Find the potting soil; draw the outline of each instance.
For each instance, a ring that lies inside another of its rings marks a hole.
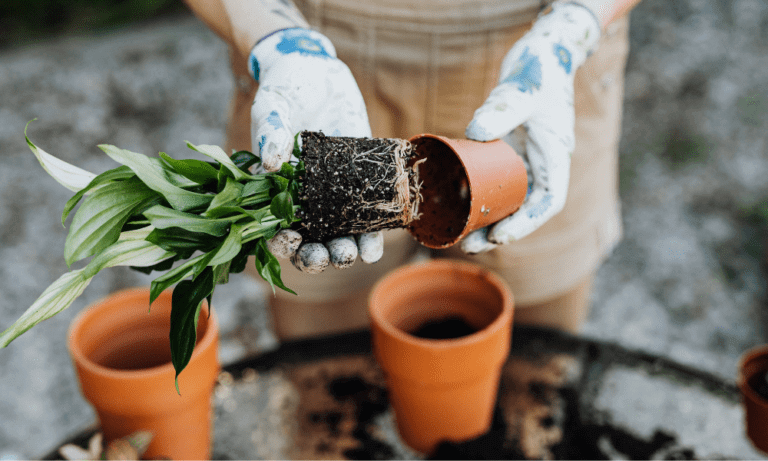
[[[422,324],[411,333],[414,336],[425,339],[454,339],[470,335],[477,332],[478,330],[465,321],[461,316],[452,316],[441,319],[430,320]]]
[[[420,199],[415,170],[406,165],[413,152],[410,143],[400,139],[328,137],[318,132],[301,132],[302,156],[306,169],[301,196],[302,207],[299,213],[301,220],[299,231],[307,241],[324,241],[339,236],[365,233],[385,229],[406,227],[417,213]]]

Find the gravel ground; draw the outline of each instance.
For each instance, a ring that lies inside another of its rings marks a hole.
[[[768,157],[765,152],[768,116],[768,2],[753,0],[645,0],[632,15],[631,52],[627,73],[621,181],[626,238],[600,271],[585,335],[663,356],[733,382],[737,358],[747,348],[766,341],[766,268],[759,264],[765,253],[768,224],[753,211],[768,202]],[[89,171],[100,172],[115,166],[95,145],[105,142],[143,153],[165,151],[177,157],[190,155],[183,142],[223,144],[226,106],[232,89],[225,46],[196,19],[184,17],[93,36],[64,38],[0,51],[0,279],[0,325],[9,326],[66,267],[61,255],[66,231],[57,221],[68,192],[46,176],[26,147],[22,133],[26,122],[38,117],[29,127],[30,137],[44,149]],[[111,269],[97,277],[70,309],[23,335],[0,355],[0,459],[39,457],[93,421],[93,412],[81,398],[64,344],[68,325],[78,310],[117,289],[148,283],[150,279],[126,269]],[[275,345],[264,306],[267,293],[244,277],[234,277],[227,289],[218,291],[217,308],[223,328],[222,361],[226,363]],[[614,385],[622,385],[622,372],[611,374]]]
[[[679,362],[701,368],[725,379],[733,379],[738,358],[743,350],[766,341],[766,267],[759,264],[765,261],[768,223],[753,218],[756,207],[768,212],[768,137],[768,92],[768,2],[746,1],[644,1],[632,16],[631,55],[628,64],[621,158],[621,178],[625,239],[601,271],[586,334],[669,357]]]

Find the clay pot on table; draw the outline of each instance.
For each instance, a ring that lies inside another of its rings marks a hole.
[[[460,442],[474,438],[488,431],[491,426],[502,366],[509,353],[513,312],[513,295],[501,279],[489,271],[470,263],[447,260],[433,260],[403,267],[392,272],[375,286],[369,300],[369,310],[372,321],[372,339],[375,356],[385,374],[391,403],[401,437],[412,449],[428,454],[442,441]],[[455,337],[457,320],[470,328],[465,336],[446,339],[429,339],[425,337]],[[419,334],[431,329],[432,335]]]
[[[189,363],[179,376],[180,395],[176,393],[174,368],[171,363],[169,336],[172,291],[163,292],[149,308],[149,288],[136,288],[117,292],[94,304],[79,314],[71,325],[68,344],[83,396],[94,406],[106,443],[141,430],[153,433],[152,441],[144,454],[145,458],[198,459],[210,459],[212,426],[211,397],[220,368],[217,357],[218,339],[218,326],[215,315],[208,316],[207,304],[199,316],[196,347]]]
[[[464,139],[453,139],[431,134],[422,134],[410,138],[415,154],[409,165],[414,165],[423,159],[427,160],[418,166],[418,180],[421,184],[422,201],[419,205],[420,217],[410,224],[409,231],[422,245],[435,249],[449,248],[471,232],[496,222],[514,213],[522,204],[527,194],[528,184],[526,168],[522,159],[511,146],[501,140],[481,142]]]
[[[768,370],[768,345],[763,345],[752,349],[744,353],[739,361],[737,383],[742,396],[742,402],[745,412],[747,435],[755,447],[768,454],[768,381],[766,377]]]

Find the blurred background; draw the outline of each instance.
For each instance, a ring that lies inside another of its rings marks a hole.
[[[77,34],[92,34],[122,26],[154,20],[160,20],[177,16],[188,15],[188,10],[182,1],[174,0],[73,0],[69,1],[53,0],[9,0],[0,5],[0,46],[9,47],[44,40],[49,40],[57,36]]]
[[[644,0],[631,15],[631,49],[626,75],[620,179],[626,237],[599,272],[592,310],[583,335],[670,360],[734,384],[738,357],[747,349],[768,340],[768,46],[768,0]],[[51,282],[68,270],[62,256],[66,231],[58,218],[70,193],[46,175],[24,142],[24,124],[36,117],[27,134],[45,151],[97,174],[115,166],[96,146],[103,142],[150,155],[162,150],[174,156],[188,156],[184,141],[223,145],[226,108],[233,88],[226,47],[177,0],[142,1],[136,0],[14,0],[0,3],[0,330],[14,322]],[[40,457],[94,421],[94,414],[79,393],[66,348],[66,332],[70,321],[80,309],[120,288],[150,283],[149,277],[117,267],[99,275],[70,309],[29,331],[0,352],[0,459]],[[269,293],[243,275],[216,291],[222,332],[221,360],[226,363],[277,347],[264,302]],[[712,439],[710,450],[697,456],[760,457],[742,441],[736,444],[732,422],[741,416],[729,414],[694,431],[700,439]],[[644,398],[632,404],[653,408],[669,404],[669,396],[637,376],[614,375],[615,386],[635,386]],[[622,403],[606,401],[605,408],[620,416]]]

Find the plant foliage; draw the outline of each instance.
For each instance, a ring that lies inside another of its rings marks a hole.
[[[5,347],[14,339],[38,323],[66,309],[83,291],[101,269],[122,265],[147,273],[162,272],[150,285],[150,304],[165,290],[175,285],[172,301],[170,344],[177,379],[190,360],[196,341],[197,322],[203,301],[207,299],[210,307],[215,286],[227,282],[230,274],[244,271],[249,256],[254,256],[257,272],[272,286],[294,293],[282,283],[278,261],[269,251],[266,242],[280,230],[297,222],[298,198],[304,167],[301,161],[294,165],[286,163],[278,173],[251,174],[248,168],[261,162],[257,156],[247,151],[235,152],[230,158],[220,147],[187,143],[188,147],[213,159],[209,161],[189,159],[177,160],[164,153],[155,158],[107,145],[98,146],[109,156],[121,165],[98,176],[66,163],[40,149],[26,137],[27,143],[45,170],[61,184],[76,193],[65,205],[61,218],[63,225],[77,206],[70,224],[64,250],[65,261],[69,265],[91,257],[85,268],[69,271],[52,284],[15,323],[0,334],[0,347]]]

